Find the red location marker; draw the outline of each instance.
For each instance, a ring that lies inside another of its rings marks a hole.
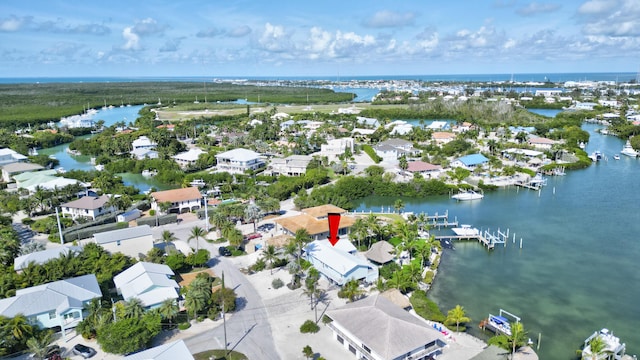
[[[329,235],[328,239],[332,245],[333,246],[339,241],[338,232],[340,220],[341,215],[338,213],[328,213]]]

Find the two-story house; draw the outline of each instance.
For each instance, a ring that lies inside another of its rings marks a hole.
[[[216,169],[221,172],[236,173],[243,173],[249,170],[256,170],[264,166],[264,162],[259,153],[243,148],[234,149],[215,155],[217,162]]]

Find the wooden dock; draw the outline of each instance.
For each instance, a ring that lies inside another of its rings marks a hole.
[[[516,186],[525,188],[537,191],[541,189],[542,187],[542,185],[537,184],[533,184],[522,182],[515,182],[514,185]]]
[[[503,244],[503,246],[506,246],[506,241],[508,237],[509,232],[504,233],[499,230],[495,233],[491,233],[488,229],[483,232],[479,232],[478,234],[460,235],[443,235],[435,236],[435,239],[439,241],[442,240],[447,240],[451,241],[458,240],[476,240],[489,250],[494,249],[496,244]]]

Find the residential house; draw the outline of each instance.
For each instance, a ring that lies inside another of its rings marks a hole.
[[[62,256],[69,256],[69,254],[76,254],[82,251],[82,248],[78,246],[60,246],[19,256],[14,259],[14,269],[17,273],[21,273],[23,269],[27,267],[31,264],[41,265],[51,260],[59,258]]]
[[[204,150],[197,148],[193,148],[189,150],[172,156],[175,162],[179,164],[181,168],[186,168],[190,166],[195,165],[200,155],[206,153]]]
[[[175,212],[180,213],[200,209],[202,206],[202,195],[197,187],[187,187],[189,188],[184,188],[161,191],[153,192],[150,195],[152,200],[151,205],[151,209],[158,211],[162,211],[159,204],[164,203],[171,203],[166,213]]]
[[[554,145],[559,143],[559,142],[551,139],[540,137],[532,137],[527,140],[527,143],[535,148],[545,150],[550,150],[553,146]]]
[[[194,360],[194,358],[185,344],[184,340],[178,340],[170,342],[130,355],[124,357],[125,360]]]
[[[109,213],[115,212],[116,208],[113,206],[108,206],[107,203],[111,199],[106,194],[101,196],[84,196],[77,200],[61,204],[61,212],[63,216],[69,216],[75,219],[81,217],[95,219],[99,216]]]
[[[327,324],[332,331],[335,339],[358,359],[377,360],[426,360],[435,358],[442,353],[447,345],[443,334],[417,317],[399,307],[383,296],[376,294],[354,302],[349,303],[337,309],[328,311],[327,315],[332,321]]]
[[[13,163],[9,163],[1,166],[2,168],[2,177],[3,181],[8,183],[13,181],[13,177],[16,175],[27,172],[31,172],[38,171],[44,169],[44,167],[38,164],[25,162],[15,162]]]
[[[351,133],[352,137],[353,137],[362,141],[368,141],[373,134],[374,134],[376,130],[374,129],[354,128]]]
[[[304,257],[324,276],[331,282],[341,286],[351,280],[361,280],[367,283],[373,283],[378,280],[379,274],[377,266],[370,263],[365,259],[337,248],[337,245],[348,239],[341,239],[333,247],[328,240],[315,240],[304,247]]]
[[[413,127],[414,126],[405,121],[401,120],[396,120],[386,125],[385,126],[386,129],[392,129],[390,132],[391,135],[405,135],[411,132]]]
[[[131,151],[130,153],[133,158],[137,160],[151,159],[155,159],[159,158],[159,152],[153,149],[143,148],[139,148]]]
[[[357,116],[356,119],[357,124],[366,126],[367,128],[376,129],[381,125],[377,118],[370,118],[359,116]]]
[[[417,173],[422,175],[426,178],[435,178],[439,176],[442,172],[442,168],[440,165],[436,165],[428,163],[421,161],[410,161],[406,164],[408,164],[407,171],[411,173]]]
[[[153,247],[154,240],[152,235],[151,228],[147,225],[138,226],[93,234],[94,241],[110,253],[114,253],[118,252],[136,259],[140,258],[140,256],[146,255]]]
[[[464,168],[468,170],[473,170],[476,168],[485,164],[489,161],[484,155],[480,154],[470,154],[472,155],[467,155],[459,158],[451,162],[450,167],[460,167]]]
[[[264,162],[259,153],[243,148],[239,148],[220,153],[216,155],[217,164],[216,167],[219,172],[237,173],[241,174],[247,171],[251,171],[256,170],[264,166]]]
[[[598,105],[597,103],[589,102],[579,102],[578,100],[574,106],[574,108],[577,110],[585,110],[592,111],[596,105],[597,107]]]
[[[0,166],[2,166],[10,163],[19,162],[26,162],[28,159],[28,157],[8,148],[0,148]]]
[[[448,128],[449,127],[449,123],[446,121],[433,121],[425,128],[435,130],[443,130]]]
[[[305,175],[306,169],[309,164],[313,159],[313,157],[308,155],[292,155],[285,158],[274,158],[270,161],[267,172],[273,175],[300,176]]]
[[[453,133],[449,132],[433,132],[431,137],[436,143],[440,145],[448,143],[456,139],[457,135]]]
[[[0,316],[12,318],[19,314],[23,314],[27,318],[29,323],[42,329],[57,328],[64,330],[75,327],[86,315],[85,308],[92,299],[101,298],[102,293],[94,273],[82,276],[53,282],[23,289],[18,289],[15,296],[0,300]]]
[[[463,133],[471,130],[475,130],[477,127],[471,123],[465,121],[460,124],[456,125],[452,128],[452,131],[456,133]]]
[[[151,140],[146,136],[140,136],[140,137],[132,142],[132,148],[133,150],[142,149],[153,149],[157,148],[157,143]]]
[[[125,301],[135,298],[140,299],[146,310],[158,307],[167,299],[177,300],[179,297],[179,284],[173,279],[174,273],[167,265],[144,262],[139,262],[115,276],[113,280],[118,294],[122,296]]]
[[[312,239],[316,240],[327,239],[329,235],[328,216],[329,213],[337,213],[345,215],[347,211],[333,205],[324,205],[301,210],[302,214],[286,217],[281,217],[273,221],[280,226],[284,233],[293,236],[300,229],[306,229]],[[355,223],[355,218],[351,216],[341,216],[338,232],[338,235],[348,235],[350,227]]]
[[[321,144],[320,156],[326,156],[329,162],[334,161],[340,156],[344,154],[347,149],[353,154],[354,150],[354,139],[350,137],[340,138],[329,140],[328,139],[327,144]]]
[[[405,156],[409,157],[417,155],[421,152],[413,148],[413,143],[402,139],[393,138],[379,143],[373,147],[373,148],[377,155],[381,157],[385,161],[390,162],[394,162],[398,159],[404,155]]]

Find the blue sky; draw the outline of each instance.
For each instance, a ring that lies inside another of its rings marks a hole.
[[[0,4],[0,77],[130,76],[316,76],[450,74],[602,72],[637,72],[640,68],[640,0],[450,0],[446,1],[416,0],[388,1],[384,0],[262,1],[177,0],[165,1],[115,1],[3,0]]]

